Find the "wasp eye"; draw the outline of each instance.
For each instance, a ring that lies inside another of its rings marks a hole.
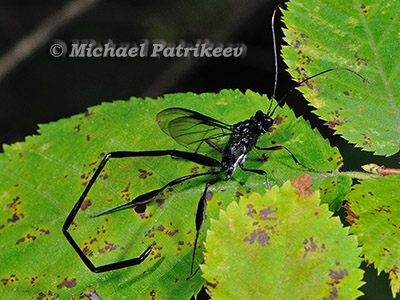
[[[255,119],[260,122],[263,122],[266,116],[261,110],[258,110],[255,115]]]

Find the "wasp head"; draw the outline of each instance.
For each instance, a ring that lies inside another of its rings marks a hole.
[[[260,110],[258,110],[255,115],[255,120],[260,128],[262,132],[262,133],[266,133],[272,125],[274,121],[269,114],[265,114]]]

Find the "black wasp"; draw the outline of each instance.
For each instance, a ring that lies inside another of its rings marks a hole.
[[[214,176],[206,184],[197,206],[195,221],[196,233],[190,273],[192,276],[195,255],[199,234],[205,219],[206,207],[206,195],[209,187],[219,182],[229,180],[233,175],[238,165],[244,171],[259,174],[264,176],[267,188],[269,188],[268,175],[263,169],[248,169],[244,165],[247,156],[253,148],[266,151],[285,150],[290,154],[295,163],[307,169],[317,172],[326,172],[307,167],[300,162],[289,149],[281,145],[277,145],[265,148],[257,146],[260,137],[268,131],[274,122],[273,115],[280,103],[293,89],[280,100],[272,110],[272,100],[266,114],[259,110],[250,119],[230,125],[194,111],[182,108],[170,108],[162,111],[157,114],[156,120],[161,129],[178,143],[194,152],[188,152],[175,150],[137,151],[120,151],[108,153],[103,159],[77,202],[68,216],[62,228],[64,235],[88,268],[93,272],[98,273],[128,267],[142,263],[152,251],[153,245],[149,246],[139,257],[96,267],[83,252],[73,239],[68,230],[88,193],[108,161],[112,158],[143,157],[150,157],[169,156],[183,159],[212,168],[207,172],[188,175],[172,180],[162,187],[138,196],[129,202],[106,211],[96,216],[106,214],[130,207],[140,207],[155,199],[167,188],[200,176]],[[274,100],[277,83],[277,59],[274,28],[274,13],[272,20],[272,28],[275,58],[275,75],[274,90],[272,98]],[[366,81],[364,77],[353,71],[345,68],[332,68],[305,79],[300,84],[322,74],[335,70],[345,70],[353,73]],[[212,152],[217,152],[223,158],[219,160],[203,155]],[[223,177],[218,175],[225,173]]]

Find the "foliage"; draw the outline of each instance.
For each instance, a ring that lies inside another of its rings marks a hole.
[[[188,280],[194,241],[194,216],[199,198],[209,177],[190,181],[171,189],[147,206],[144,213],[126,210],[96,218],[90,216],[128,201],[136,196],[158,187],[177,177],[204,171],[203,167],[180,159],[158,158],[112,159],[106,167],[81,208],[70,230],[74,238],[95,265],[99,265],[136,257],[152,243],[154,248],[148,259],[140,266],[99,274],[91,274],[61,233],[62,224],[105,154],[110,151],[127,150],[133,151],[171,149],[185,150],[160,130],[155,121],[156,113],[167,107],[182,107],[191,109],[230,124],[250,118],[259,109],[265,111],[269,104],[267,97],[250,91],[245,92],[224,90],[218,93],[164,95],[163,99],[136,99],[108,103],[88,109],[87,113],[40,126],[38,136],[27,137],[26,142],[4,147],[4,153],[0,155],[0,231],[1,293],[3,298],[59,299],[80,298],[88,289],[95,289],[103,299],[187,299],[198,292],[207,281],[210,292],[217,299],[225,298],[233,291],[249,292],[248,283],[255,279],[257,295],[266,298],[270,296],[287,297],[287,291],[295,291],[305,298],[358,297],[361,277],[359,252],[380,271],[389,273],[393,296],[399,292],[399,246],[398,239],[400,202],[398,194],[399,176],[384,177],[360,172],[343,173],[338,171],[343,162],[340,153],[302,118],[296,118],[287,106],[277,109],[272,129],[259,140],[259,146],[285,145],[305,166],[333,173],[310,172],[310,178],[284,183],[306,172],[303,167],[295,165],[289,153],[283,150],[266,153],[254,150],[247,158],[246,167],[267,170],[271,186],[279,184],[266,192],[264,177],[238,170],[232,180],[213,186],[208,195],[207,217],[200,239],[195,264],[201,263],[205,231],[212,226],[207,239],[207,260],[200,271]],[[400,7],[395,1],[354,3],[350,2],[292,0],[284,13],[286,41],[290,44],[283,49],[284,58],[294,79],[299,80],[330,68],[345,67],[357,72],[368,79],[368,84],[352,73],[337,69],[306,82],[300,89],[322,119],[351,143],[380,155],[390,155],[399,152],[400,136],[399,105],[397,73],[400,56],[395,44],[398,39],[396,28]],[[351,227],[347,231],[328,210],[334,211],[341,207],[344,197]],[[311,286],[306,295],[298,286],[311,281],[326,283],[323,287]],[[260,218],[263,205],[272,209],[273,219]],[[256,220],[243,214],[251,203],[254,207]],[[350,191],[351,178],[363,181]],[[260,284],[267,280],[273,289],[262,290]],[[298,272],[289,272],[288,265],[296,267]],[[295,194],[296,189],[308,192],[301,195]],[[356,249],[355,236],[361,249]],[[261,277],[254,279],[256,270]]]
[[[135,99],[113,102],[90,108],[87,113],[40,126],[40,136],[27,137],[26,142],[4,147],[5,151],[0,157],[0,166],[3,175],[0,184],[1,213],[0,248],[2,292],[4,300],[28,294],[32,297],[68,298],[72,295],[78,297],[90,289],[95,289],[104,299],[125,298],[146,299],[150,297],[165,299],[186,299],[197,293],[204,283],[199,271],[188,281],[194,238],[194,214],[207,178],[194,180],[175,187],[147,206],[147,211],[139,215],[130,209],[96,218],[90,216],[125,202],[136,196],[158,187],[178,177],[203,171],[203,167],[179,159],[159,158],[111,159],[84,202],[70,230],[73,237],[96,266],[139,256],[150,244],[154,244],[154,249],[147,260],[139,266],[95,275],[89,271],[63,236],[61,230],[64,221],[105,154],[110,151],[177,149],[182,148],[159,129],[155,121],[155,114],[164,108],[178,106],[192,109],[231,124],[251,117],[257,109],[264,109],[269,103],[268,97],[249,91],[244,94],[238,91],[224,90],[217,94],[194,95],[190,93],[165,95],[163,99]],[[342,163],[339,153],[301,118],[297,119],[288,107],[277,110],[273,127],[259,142],[260,147],[284,143],[306,166],[334,171]],[[264,177],[238,170],[232,180],[210,189],[207,214],[204,230],[209,229],[209,220],[218,216],[219,210],[241,196],[254,191],[264,195],[266,187]],[[295,164],[288,152],[282,150],[269,153],[255,151],[246,159],[246,168],[263,168],[268,172],[270,184],[281,183],[303,173],[305,169]],[[337,175],[311,172],[315,190],[328,176],[334,179]],[[196,265],[202,261],[202,252],[197,251]],[[202,233],[199,246],[205,237]]]
[[[400,104],[400,85],[397,74],[400,61],[400,48],[396,46],[398,42],[398,20],[400,5],[395,0],[354,2],[348,1],[327,1],[317,0],[304,2],[295,0],[288,3],[288,10],[284,12],[284,20],[288,27],[285,31],[285,40],[290,45],[283,48],[283,56],[291,74],[297,81],[331,68],[344,67],[357,72],[368,79],[369,83],[363,83],[361,79],[350,72],[342,71],[331,72],[310,81],[300,89],[311,105],[317,109],[315,113],[326,121],[327,125],[350,142],[367,151],[372,151],[379,155],[391,155],[399,152],[400,130],[399,108]]]
[[[334,218],[326,205],[320,205],[319,192],[310,193],[310,183],[305,175],[292,184],[288,181],[279,188],[275,186],[263,196],[252,194],[241,197],[240,202],[232,202],[225,211],[220,211],[219,221],[213,219],[211,229],[207,234],[205,260],[207,264],[202,266],[203,276],[207,281],[207,286],[213,299],[354,299],[362,294],[356,289],[362,284],[361,280],[363,272],[358,268],[360,263],[360,253],[355,236],[348,236],[348,228],[343,228],[338,216]]]
[[[346,197],[349,201],[346,205],[348,218],[349,222],[352,224],[350,232],[357,236],[359,242],[362,246],[362,250],[365,260],[370,263],[374,262],[379,274],[382,270],[389,274],[391,282],[393,297],[395,297],[400,288],[400,280],[398,272],[400,253],[400,208],[398,204],[400,200],[400,196],[398,192],[399,175],[392,175],[382,178],[364,180],[361,185],[355,186],[353,191]]]
[[[327,125],[350,142],[367,151],[372,151],[376,154],[389,156],[398,153],[400,142],[400,120],[399,116],[400,100],[400,84],[397,80],[400,60],[400,49],[397,45],[400,7],[398,1],[388,0],[378,2],[374,1],[353,2],[349,1],[299,1],[295,0],[288,3],[288,10],[284,12],[284,19],[287,26],[285,33],[288,44],[283,50],[283,55],[293,77],[298,80],[330,68],[344,67],[357,72],[368,79],[369,83],[363,83],[360,78],[349,72],[343,71],[336,71],[325,74],[312,80],[300,88],[306,98],[316,109],[315,113],[326,121]],[[398,189],[400,177],[392,175],[388,178],[369,179],[365,175],[353,173],[352,176],[364,180],[361,185],[356,185],[353,192],[347,197],[349,217],[353,224],[351,232],[359,237],[359,242],[362,247],[364,256],[368,263],[373,263],[380,273],[383,270],[389,274],[393,296],[400,292],[400,281],[398,275],[399,263],[398,243],[395,238],[398,234],[398,220],[394,217],[400,209]],[[384,217],[385,212],[390,215]]]

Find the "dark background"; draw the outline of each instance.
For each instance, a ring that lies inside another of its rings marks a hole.
[[[270,23],[273,10],[281,1],[232,0],[216,1],[165,1],[137,2],[115,1],[101,1],[75,18],[66,22],[54,33],[43,39],[47,41],[21,62],[16,64],[0,80],[0,145],[23,141],[25,136],[36,133],[38,123],[46,123],[83,112],[90,106],[119,99],[127,99],[131,96],[142,97],[155,97],[174,92],[218,92],[222,89],[250,89],[270,96],[273,90],[274,76],[274,58]],[[54,59],[49,54],[49,47],[55,38],[68,42],[73,39],[93,39],[100,42],[110,38],[115,42],[139,43],[143,39],[160,39],[170,42],[186,41],[193,44],[196,39],[207,39],[213,42],[239,42],[247,44],[247,55],[243,58],[206,58],[193,60],[164,58],[88,59]],[[5,54],[25,36],[29,35],[49,17],[60,11],[67,2],[55,1],[1,1],[0,6],[0,54]],[[340,149],[344,157],[345,165],[342,170],[359,170],[362,164],[373,162],[389,165],[383,158],[378,158],[354,148],[327,128],[312,114],[305,101],[297,91],[285,99],[298,115],[303,115]],[[386,274],[376,277],[376,271],[371,267],[364,267],[367,271],[364,280],[369,283],[361,289],[368,295],[360,299],[392,299]],[[279,56],[279,78],[277,100],[295,86],[289,75],[284,71],[286,67]],[[276,21],[277,46],[283,44],[279,12]],[[39,45],[39,41],[32,40],[31,46]],[[58,24],[49,24],[47,28],[56,28]],[[199,299],[208,299],[203,292]]]

